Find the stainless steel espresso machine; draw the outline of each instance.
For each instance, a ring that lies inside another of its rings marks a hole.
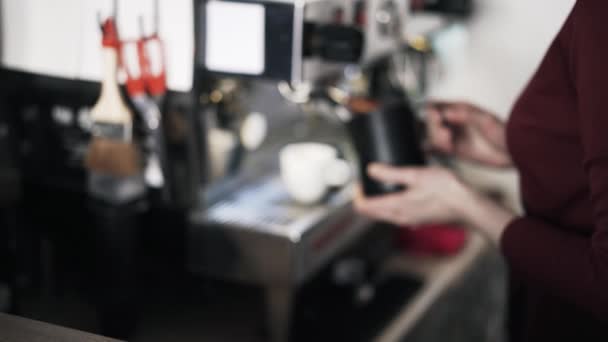
[[[396,100],[406,104],[408,100],[401,85],[388,79],[396,55],[402,54],[407,45],[407,27],[410,4],[408,0],[330,0],[326,1],[278,0],[245,1],[233,0],[209,0],[197,7],[204,19],[199,23],[200,43],[205,49],[196,61],[205,73],[217,79],[228,79],[248,85],[245,102],[251,103],[262,97],[269,111],[279,112],[272,121],[285,123],[271,128],[266,143],[257,151],[249,153],[239,172],[223,181],[212,184],[201,192],[202,206],[191,214],[189,236],[189,267],[193,272],[263,287],[266,297],[269,330],[272,341],[288,341],[292,329],[297,294],[301,287],[319,273],[342,253],[372,232],[381,232],[373,223],[355,214],[351,205],[351,185],[335,191],[318,205],[301,205],[290,198],[279,176],[278,157],[280,148],[288,143],[307,140],[326,142],[338,146],[354,166],[358,157],[347,130],[350,113],[347,104],[349,98],[359,95],[369,96],[382,103]],[[412,111],[402,114],[413,122]],[[290,118],[298,112],[301,120]],[[390,242],[383,247],[390,253]],[[380,240],[387,241],[385,234]]]

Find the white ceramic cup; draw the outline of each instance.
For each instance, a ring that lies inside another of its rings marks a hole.
[[[319,202],[326,194],[331,187],[338,187],[346,185],[350,181],[352,173],[350,165],[345,160],[338,158],[338,150],[329,144],[312,143],[303,143],[291,144],[283,147],[280,153],[280,165],[281,177],[287,191],[294,200],[303,204],[313,204]]]

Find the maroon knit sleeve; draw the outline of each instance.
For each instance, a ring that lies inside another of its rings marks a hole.
[[[565,68],[564,72],[570,72],[578,103],[579,127],[585,171],[587,175],[593,209],[594,233],[590,236],[578,235],[570,230],[554,226],[536,218],[526,217],[514,221],[507,227],[501,242],[503,251],[513,271],[533,285],[593,313],[597,316],[608,321],[608,0],[579,0],[573,12],[571,34],[565,42],[570,52],[570,68]]]
[[[530,217],[523,217],[512,222],[507,228],[500,244],[512,271],[520,278],[537,288],[545,291],[603,319],[608,320],[608,255],[605,248],[606,238],[597,235],[591,238],[575,235],[571,232]]]

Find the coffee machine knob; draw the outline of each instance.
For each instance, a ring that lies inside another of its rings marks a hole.
[[[375,14],[375,20],[378,27],[378,32],[387,38],[391,36],[396,37],[400,34],[401,25],[397,7],[393,0],[388,0],[383,3]]]

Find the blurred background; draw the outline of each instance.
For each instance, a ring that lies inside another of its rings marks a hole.
[[[371,183],[361,171],[371,160],[404,165],[438,164],[455,169],[466,181],[517,211],[520,207],[516,172],[486,168],[425,153],[424,106],[428,101],[468,102],[507,119],[512,105],[534,71],[576,0],[181,0],[0,0],[0,314],[0,337],[15,341],[85,339],[97,335],[132,341],[505,341],[507,276],[500,254],[475,232],[457,225],[435,225],[414,230],[371,221],[354,213],[351,203],[353,187],[362,182],[368,191],[393,191]]]

